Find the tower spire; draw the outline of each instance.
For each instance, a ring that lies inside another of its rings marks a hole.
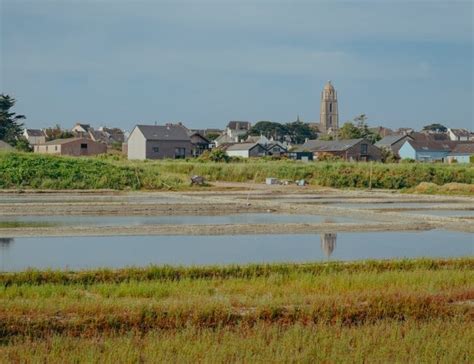
[[[327,133],[335,131],[338,129],[339,122],[337,94],[336,90],[329,79],[326,85],[325,85],[321,94],[320,119],[320,127],[321,131]]]

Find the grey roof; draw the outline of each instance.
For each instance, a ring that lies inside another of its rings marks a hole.
[[[407,144],[408,143],[417,151],[421,151],[448,152],[455,148],[455,143],[448,141],[438,141],[426,139],[427,140],[407,140]]]
[[[302,151],[307,150],[315,152],[325,152],[340,151],[344,151],[352,147],[365,139],[361,138],[360,139],[356,139],[336,140],[332,141],[314,140],[309,140],[299,147],[297,149]]]
[[[44,134],[42,130],[38,129],[26,129],[27,134],[33,137],[37,137],[44,136]]]
[[[138,125],[136,126],[142,133],[147,140],[159,140],[182,141],[189,141],[190,139],[186,128],[181,125],[171,124],[165,125]]]
[[[237,143],[232,145],[231,145],[225,150],[230,151],[249,150],[253,148],[258,145],[260,144],[256,143]]]
[[[375,142],[375,146],[380,147],[389,147],[396,143],[402,139],[406,137],[410,137],[407,135],[390,135],[386,136],[376,143]]]
[[[460,144],[456,144],[454,148],[451,153],[451,154],[456,155],[474,155],[474,143],[458,143]]]
[[[91,139],[82,137],[72,137],[74,138],[57,139],[49,141],[40,145],[60,145],[65,144],[76,141],[81,140],[88,142],[92,142],[96,143]]]
[[[269,150],[275,147],[279,147],[281,149],[285,151],[287,151],[287,148],[284,146],[277,142],[272,142],[270,143],[269,143],[265,146],[267,150]]]
[[[234,130],[249,130],[251,127],[251,123],[247,121],[230,121],[227,126],[229,129]]]
[[[1,140],[0,141],[0,150],[13,150],[14,148],[9,144]]]

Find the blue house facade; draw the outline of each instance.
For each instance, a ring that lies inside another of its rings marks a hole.
[[[412,159],[418,161],[426,162],[430,162],[439,161],[444,162],[451,151],[451,146],[446,143],[442,142],[416,142],[412,140],[406,140],[402,146],[399,151],[399,155],[401,159]]]

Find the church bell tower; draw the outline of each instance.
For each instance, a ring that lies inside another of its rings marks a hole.
[[[330,81],[328,81],[323,90],[321,94],[320,122],[320,131],[325,133],[329,133],[337,130],[339,126],[338,105],[337,97],[337,93],[334,88]]]

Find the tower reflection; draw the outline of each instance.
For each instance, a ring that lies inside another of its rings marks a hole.
[[[337,234],[335,233],[323,233],[325,234],[320,234],[321,246],[322,251],[323,251],[327,258],[329,258],[332,254],[336,246],[337,238]]]

